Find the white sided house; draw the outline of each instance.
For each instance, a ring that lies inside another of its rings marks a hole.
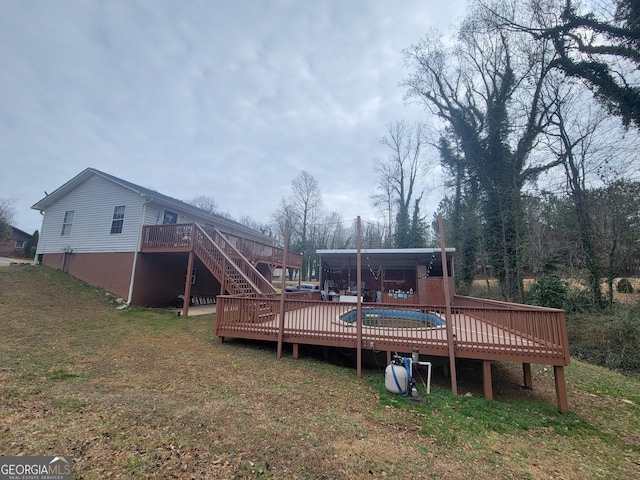
[[[275,245],[273,239],[241,224],[92,168],[88,168],[31,207],[44,214],[36,256],[39,263],[62,270],[91,284],[99,286],[132,304],[143,306],[167,306],[176,304],[179,295],[194,299],[212,299],[219,294],[268,295],[274,293],[270,281],[274,269],[282,266],[283,250]],[[297,254],[289,254],[287,264],[288,268],[300,268],[302,258]]]

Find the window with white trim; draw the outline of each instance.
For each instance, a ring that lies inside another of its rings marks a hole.
[[[118,234],[122,233],[126,206],[123,205],[114,207],[111,229],[111,234]]]
[[[21,249],[24,248],[24,241],[22,240],[16,240],[15,244],[15,248],[17,249]]]
[[[65,211],[63,223],[62,225],[61,236],[70,236],[75,212],[74,210],[68,210],[70,211]]]

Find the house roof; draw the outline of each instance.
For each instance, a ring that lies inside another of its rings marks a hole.
[[[10,226],[14,233],[15,232],[19,233],[28,237],[32,237],[32,234],[30,234],[22,230],[10,225]]]
[[[412,269],[419,265],[431,265],[441,269],[441,248],[414,248],[412,249],[361,249],[361,261],[363,268],[375,268],[379,266],[383,266],[388,269]],[[322,263],[322,267],[331,270],[339,270],[347,266],[355,267],[357,262],[357,249],[342,249],[340,250],[317,250],[316,253],[321,256]],[[446,255],[448,260],[452,258],[455,252],[455,248],[445,248]]]
[[[43,212],[51,205],[67,194],[89,178],[94,175],[100,176],[110,181],[150,199],[171,206],[180,210],[189,212],[195,215],[211,219],[213,221],[222,222],[235,227],[264,237],[269,238],[263,234],[240,223],[219,215],[210,213],[207,211],[166,195],[154,190],[146,188],[93,168],[88,168],[83,171],[32,206],[31,208]]]

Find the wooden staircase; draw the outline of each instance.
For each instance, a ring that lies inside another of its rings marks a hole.
[[[222,284],[222,289],[232,295],[238,295],[250,297],[267,297],[276,295],[276,291],[272,284],[236,249],[232,243],[216,230],[211,228],[204,229],[198,225],[194,225],[193,240],[193,251],[208,269],[218,280]]]

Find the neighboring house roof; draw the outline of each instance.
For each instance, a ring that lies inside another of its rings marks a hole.
[[[238,222],[216,214],[212,214],[207,211],[161,193],[124,180],[93,168],[87,168],[79,174],[45,197],[30,208],[41,211],[45,211],[48,207],[63,197],[93,175],[98,175],[123,187],[155,201],[168,205],[180,210],[190,212],[195,215],[211,218],[213,224],[215,221],[222,222],[261,236],[267,238],[271,238]]]
[[[32,236],[32,234],[30,234],[13,226],[10,225],[10,227],[13,231],[15,233],[21,234],[27,237],[31,238]]]

